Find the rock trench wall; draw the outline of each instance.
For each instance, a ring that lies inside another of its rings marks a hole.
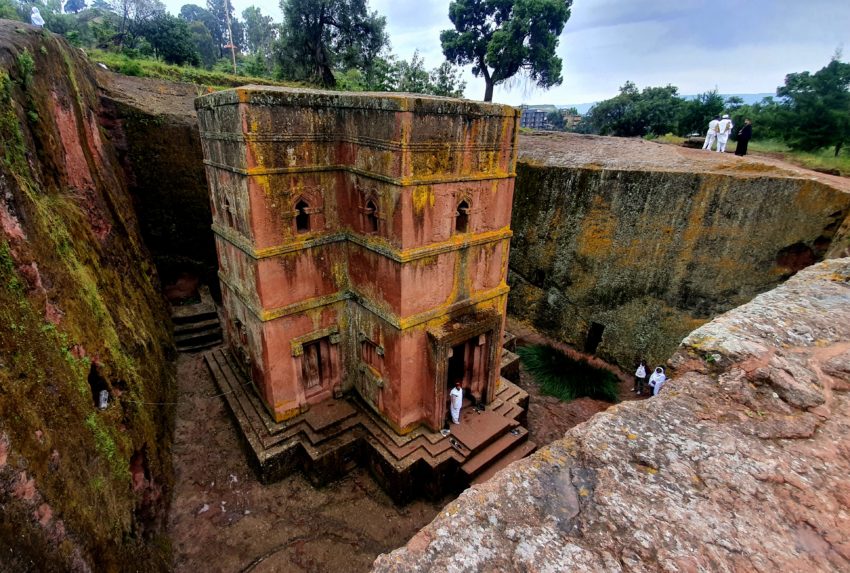
[[[763,172],[717,172],[714,165],[700,167],[694,159],[693,171],[678,169],[607,167],[574,160],[543,162],[533,137],[521,137],[512,224],[509,313],[562,340],[583,349],[594,322],[604,328],[596,353],[603,358],[628,368],[642,356],[655,365],[667,359],[685,335],[716,315],[736,307],[785,280],[795,272],[823,258],[832,247],[834,256],[841,253],[836,234],[850,211],[850,194],[828,184],[761,166]],[[566,154],[574,148],[578,154],[589,143],[576,135],[565,141],[556,140]],[[654,145],[641,153],[665,154],[668,146]],[[630,149],[615,149],[610,154],[629,154]]]
[[[173,384],[173,347],[167,308],[160,294],[156,272],[143,242],[115,151],[98,122],[98,94],[92,70],[82,53],[54,35],[17,22],[0,21],[0,571],[71,571],[165,570],[171,560],[164,528],[172,478],[171,455]],[[95,399],[100,390],[109,391],[110,407],[99,411]]]
[[[850,441],[850,258],[827,261],[803,270],[785,284],[717,318],[688,335],[671,360],[675,374],[656,398],[619,404],[567,432],[564,438],[507,468],[485,484],[468,489],[403,548],[377,558],[375,572],[576,571],[842,571],[850,569]]]

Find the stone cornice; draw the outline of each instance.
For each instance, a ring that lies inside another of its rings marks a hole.
[[[283,174],[293,174],[323,172],[346,171],[364,177],[381,181],[402,187],[410,187],[422,185],[428,185],[511,179],[516,177],[516,171],[495,173],[481,173],[469,176],[431,177],[393,177],[368,171],[349,165],[340,164],[332,165],[316,165],[292,167],[269,168],[261,167],[245,168],[232,166],[204,159],[204,165],[245,176],[263,176]]]
[[[341,231],[276,246],[259,249],[254,248],[245,236],[213,223],[212,229],[215,234],[239,249],[252,259],[260,260],[336,242],[347,241],[382,255],[398,263],[405,263],[449,252],[510,239],[514,233],[509,229],[501,229],[478,234],[456,235],[446,241],[408,249],[398,249],[386,243],[348,231]]]

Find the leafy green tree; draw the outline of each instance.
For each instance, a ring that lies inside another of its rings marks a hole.
[[[678,131],[680,135],[686,135],[692,133],[697,133],[704,134],[707,130],[708,123],[716,116],[721,115],[724,108],[724,100],[716,89],[697,95],[694,99],[684,102],[681,107]]]
[[[367,0],[281,0],[280,4],[284,17],[277,55],[281,73],[286,78],[311,82],[332,88],[336,83],[333,70],[357,69],[367,75],[373,62],[388,43],[385,27],[385,18],[374,12],[369,12]]]
[[[783,137],[792,149],[811,151],[826,147],[833,147],[836,157],[850,138],[850,63],[841,62],[836,55],[824,68],[813,74],[806,72],[788,74],[785,79],[785,85],[777,88],[777,96],[785,99],[781,119],[784,124]]]
[[[235,47],[236,54],[241,51],[242,41],[242,29],[240,24],[233,14],[233,10],[232,3],[228,0],[207,0],[207,12],[212,16],[211,20],[205,23],[208,27],[214,39],[218,43],[219,49],[219,57],[231,57],[231,52],[229,46],[232,43]]]
[[[242,27],[244,31],[244,43],[246,50],[251,56],[250,66],[252,71],[249,75],[267,75],[271,68],[274,43],[277,35],[277,29],[270,16],[264,16],[259,8],[251,6],[242,12]]]
[[[485,85],[484,101],[492,101],[494,87],[522,72],[540,87],[547,88],[561,84],[562,61],[555,53],[559,37],[570,14],[571,0],[453,0],[449,6],[449,17],[455,29],[442,31],[440,37],[443,51],[448,61],[461,66],[472,64],[473,75],[484,77]]]
[[[462,98],[466,87],[466,83],[461,77],[459,69],[454,66],[448,61],[444,61],[441,65],[433,69],[430,73],[430,91],[433,95]]]
[[[185,64],[196,65],[200,64],[200,58],[190,33],[188,24],[185,20],[166,14],[161,14],[146,22],[141,30],[141,34],[148,41],[156,56],[167,63],[181,65]]]
[[[620,88],[620,94],[597,104],[588,112],[587,123],[597,132],[603,135],[632,136],[662,135],[676,130],[679,116],[683,103],[675,86],[655,87],[644,88],[641,93],[633,82],[628,82]]]
[[[549,112],[546,117],[549,124],[553,129],[561,131],[565,130],[565,121],[563,116],[560,111],[556,110],[555,111]]]
[[[19,22],[21,18],[18,13],[12,0],[0,0],[0,19],[18,20]]]
[[[397,81],[393,91],[413,93],[430,93],[430,79],[428,71],[424,68],[424,60],[419,54],[417,49],[414,53],[410,61],[400,60],[397,65],[397,71],[396,73]]]
[[[218,56],[218,48],[214,41],[210,32],[206,26],[200,21],[187,22],[189,34],[200,59],[201,64],[208,69],[215,63]]]

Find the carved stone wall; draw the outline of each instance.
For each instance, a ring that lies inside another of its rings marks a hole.
[[[506,276],[516,149],[517,111],[505,106],[399,94],[354,94],[248,86],[199,98],[196,104],[209,183],[229,344],[247,341],[254,381],[276,420],[286,419],[335,394],[354,389],[400,433],[424,423],[435,429],[443,424],[445,370],[436,359],[445,330],[463,329],[470,323],[490,324],[496,315],[495,331],[484,339],[488,350],[470,353],[479,363],[470,369],[469,387],[479,396],[492,397],[498,377],[499,347],[507,293]]]

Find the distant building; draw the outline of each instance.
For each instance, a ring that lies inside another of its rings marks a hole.
[[[556,112],[560,113],[564,120],[564,128],[570,130],[575,128],[582,120],[582,116],[574,112],[576,108],[569,108],[559,109],[553,105],[549,105],[531,106],[523,105],[519,107],[521,112],[520,121],[520,127],[529,129],[548,130],[559,129],[550,122],[549,116],[552,112]]]

